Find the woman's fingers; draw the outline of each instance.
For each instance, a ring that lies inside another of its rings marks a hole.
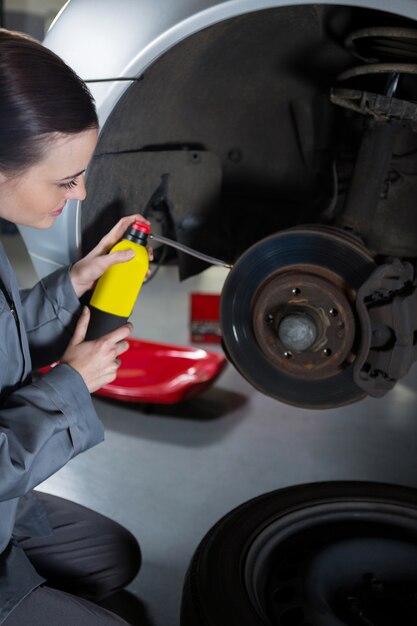
[[[95,283],[110,266],[117,263],[127,262],[134,257],[134,253],[129,250],[121,250],[108,254],[109,250],[120,240],[130,224],[137,220],[149,224],[149,221],[139,214],[133,214],[123,218],[113,227],[87,255],[72,265],[70,271],[70,275],[73,287],[76,294],[80,299],[88,290],[93,288]],[[153,258],[153,252],[151,247],[148,247],[148,254],[151,261]]]
[[[109,267],[114,264],[123,262],[127,262],[135,257],[135,251],[128,249],[130,250],[122,250],[113,252],[105,257],[104,256],[103,262]]]
[[[118,328],[104,336],[104,339],[111,344],[117,344],[127,338],[132,332],[133,326],[129,321],[127,323]]]
[[[79,318],[73,335],[70,342],[71,345],[77,345],[84,341],[87,331],[90,319],[90,311],[87,306],[84,306],[82,310],[81,314]]]
[[[150,262],[151,260],[152,262],[154,258],[154,254],[152,246],[148,245],[146,246]]]
[[[141,214],[133,214],[120,219],[112,229],[105,235],[102,238],[98,243],[84,258],[89,258],[105,254],[119,241],[130,224],[137,220],[149,223]]]
[[[128,350],[130,346],[129,342],[125,340],[116,344],[116,354],[117,356],[122,354]]]
[[[128,227],[135,221],[139,221],[147,224],[151,223],[140,214],[133,214],[120,219],[117,223],[101,241],[99,245],[102,243],[106,251],[109,249],[119,241]]]
[[[62,363],[67,363],[79,372],[91,393],[115,379],[121,362],[118,357],[130,347],[127,339],[133,329],[132,324],[128,323],[98,339],[90,341],[84,340],[90,317],[89,309],[85,307],[80,318],[73,336],[61,360]]]

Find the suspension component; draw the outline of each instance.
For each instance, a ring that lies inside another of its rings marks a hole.
[[[417,214],[411,209],[416,192],[416,142],[411,131],[417,131],[417,106],[415,102],[415,80],[417,76],[417,30],[385,27],[356,30],[346,39],[346,45],[353,55],[366,62],[343,72],[338,78],[338,85],[331,90],[330,98],[333,103],[350,111],[364,116],[364,130],[343,208],[336,221],[338,227],[348,229],[361,237],[367,247],[376,255],[400,257],[417,257]]]

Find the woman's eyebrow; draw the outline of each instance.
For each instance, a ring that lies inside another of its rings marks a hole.
[[[65,177],[61,179],[57,179],[60,181],[69,180],[69,179],[73,179],[79,176],[85,172],[85,169],[83,169],[83,170],[73,175]]]

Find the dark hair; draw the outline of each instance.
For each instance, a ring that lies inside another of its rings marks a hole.
[[[63,60],[36,40],[22,33],[0,28],[0,171],[11,174],[21,172],[42,158],[48,141],[53,133],[73,134],[98,127],[98,120],[93,98],[86,85]]]

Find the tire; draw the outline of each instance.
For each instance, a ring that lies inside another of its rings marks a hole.
[[[417,491],[411,488],[369,482],[329,482],[306,484],[270,492],[244,503],[226,515],[207,533],[194,554],[185,579],[181,611],[181,626],[415,626],[417,622]]]

